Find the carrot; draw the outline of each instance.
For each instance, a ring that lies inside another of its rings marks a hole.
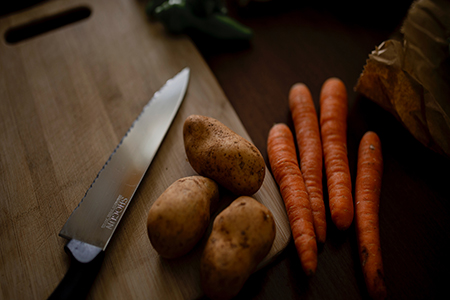
[[[324,160],[326,174],[330,208],[332,221],[339,230],[346,230],[350,226],[353,220],[354,213],[351,180],[348,162],[347,151],[346,133],[347,127],[347,94],[345,86],[342,81],[336,78],[329,78],[322,86],[320,97],[320,121]]]
[[[314,232],[313,218],[307,193],[302,174],[298,165],[295,145],[292,133],[287,125],[283,124],[276,124],[271,129],[269,133],[267,146],[270,166],[275,179],[279,186],[282,197],[284,201],[296,249],[300,259],[302,267],[305,273],[310,276],[315,273],[317,266],[317,244]]]
[[[360,259],[365,280],[368,292],[373,299],[385,299],[387,293],[384,278],[384,274],[381,254],[379,230],[379,210],[380,194],[383,166],[381,143],[376,133],[368,131],[363,137],[360,143],[358,154],[357,173],[355,188],[355,219],[359,252]]]
[[[296,135],[300,158],[300,167],[304,178],[306,189],[308,193],[313,215],[315,233],[318,243],[324,243],[326,238],[326,215],[323,197],[322,177],[323,159],[318,119],[310,91],[305,84],[297,83],[291,87],[289,95],[289,104],[295,128]]]

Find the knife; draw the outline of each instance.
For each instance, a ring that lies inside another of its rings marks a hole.
[[[65,276],[48,299],[85,299],[101,266],[106,248],[142,179],[154,157],[184,98],[189,81],[190,69],[185,68],[173,78],[168,80],[162,88],[156,92],[127,132],[104,165],[87,191],[84,197],[68,219],[58,235],[69,240],[64,249],[71,259],[71,264]]]

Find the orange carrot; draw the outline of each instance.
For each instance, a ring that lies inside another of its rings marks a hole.
[[[353,220],[354,210],[352,196],[351,178],[348,164],[346,134],[347,126],[347,94],[345,86],[342,81],[336,78],[331,78],[323,83],[320,98],[320,121],[324,160],[329,198],[329,202],[332,220],[338,229],[345,230],[350,226]]]
[[[297,143],[299,150],[301,171],[303,175],[310,202],[313,215],[315,233],[318,242],[324,243],[326,238],[326,215],[323,197],[322,174],[323,161],[322,150],[318,120],[311,94],[308,88],[305,84],[298,83],[291,87],[289,95],[289,104],[295,128]]]
[[[368,292],[373,299],[385,299],[387,293],[385,284],[381,253],[379,230],[379,210],[380,194],[383,166],[381,143],[376,133],[368,131],[363,137],[360,143],[358,155],[357,174],[355,188],[355,219],[359,252],[363,272]]]
[[[284,201],[294,241],[301,263],[303,269],[306,274],[311,276],[315,273],[317,266],[317,244],[314,232],[313,218],[307,192],[304,182],[303,177],[297,162],[296,150],[292,133],[287,125],[283,124],[276,124],[271,128],[268,138],[268,156],[271,169],[275,179],[279,186],[282,197]]]

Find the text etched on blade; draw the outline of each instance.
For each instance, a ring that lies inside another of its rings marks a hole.
[[[124,197],[121,195],[119,195],[114,204],[111,210],[108,214],[106,218],[101,227],[102,228],[106,228],[112,230],[114,229],[117,224],[117,223],[124,211],[128,203],[129,199]]]

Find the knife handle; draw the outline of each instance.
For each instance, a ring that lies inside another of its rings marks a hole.
[[[85,299],[99,271],[104,258],[104,251],[100,248],[77,240],[71,239],[66,245],[64,249],[71,259],[71,264],[65,276],[47,300],[66,299]]]

